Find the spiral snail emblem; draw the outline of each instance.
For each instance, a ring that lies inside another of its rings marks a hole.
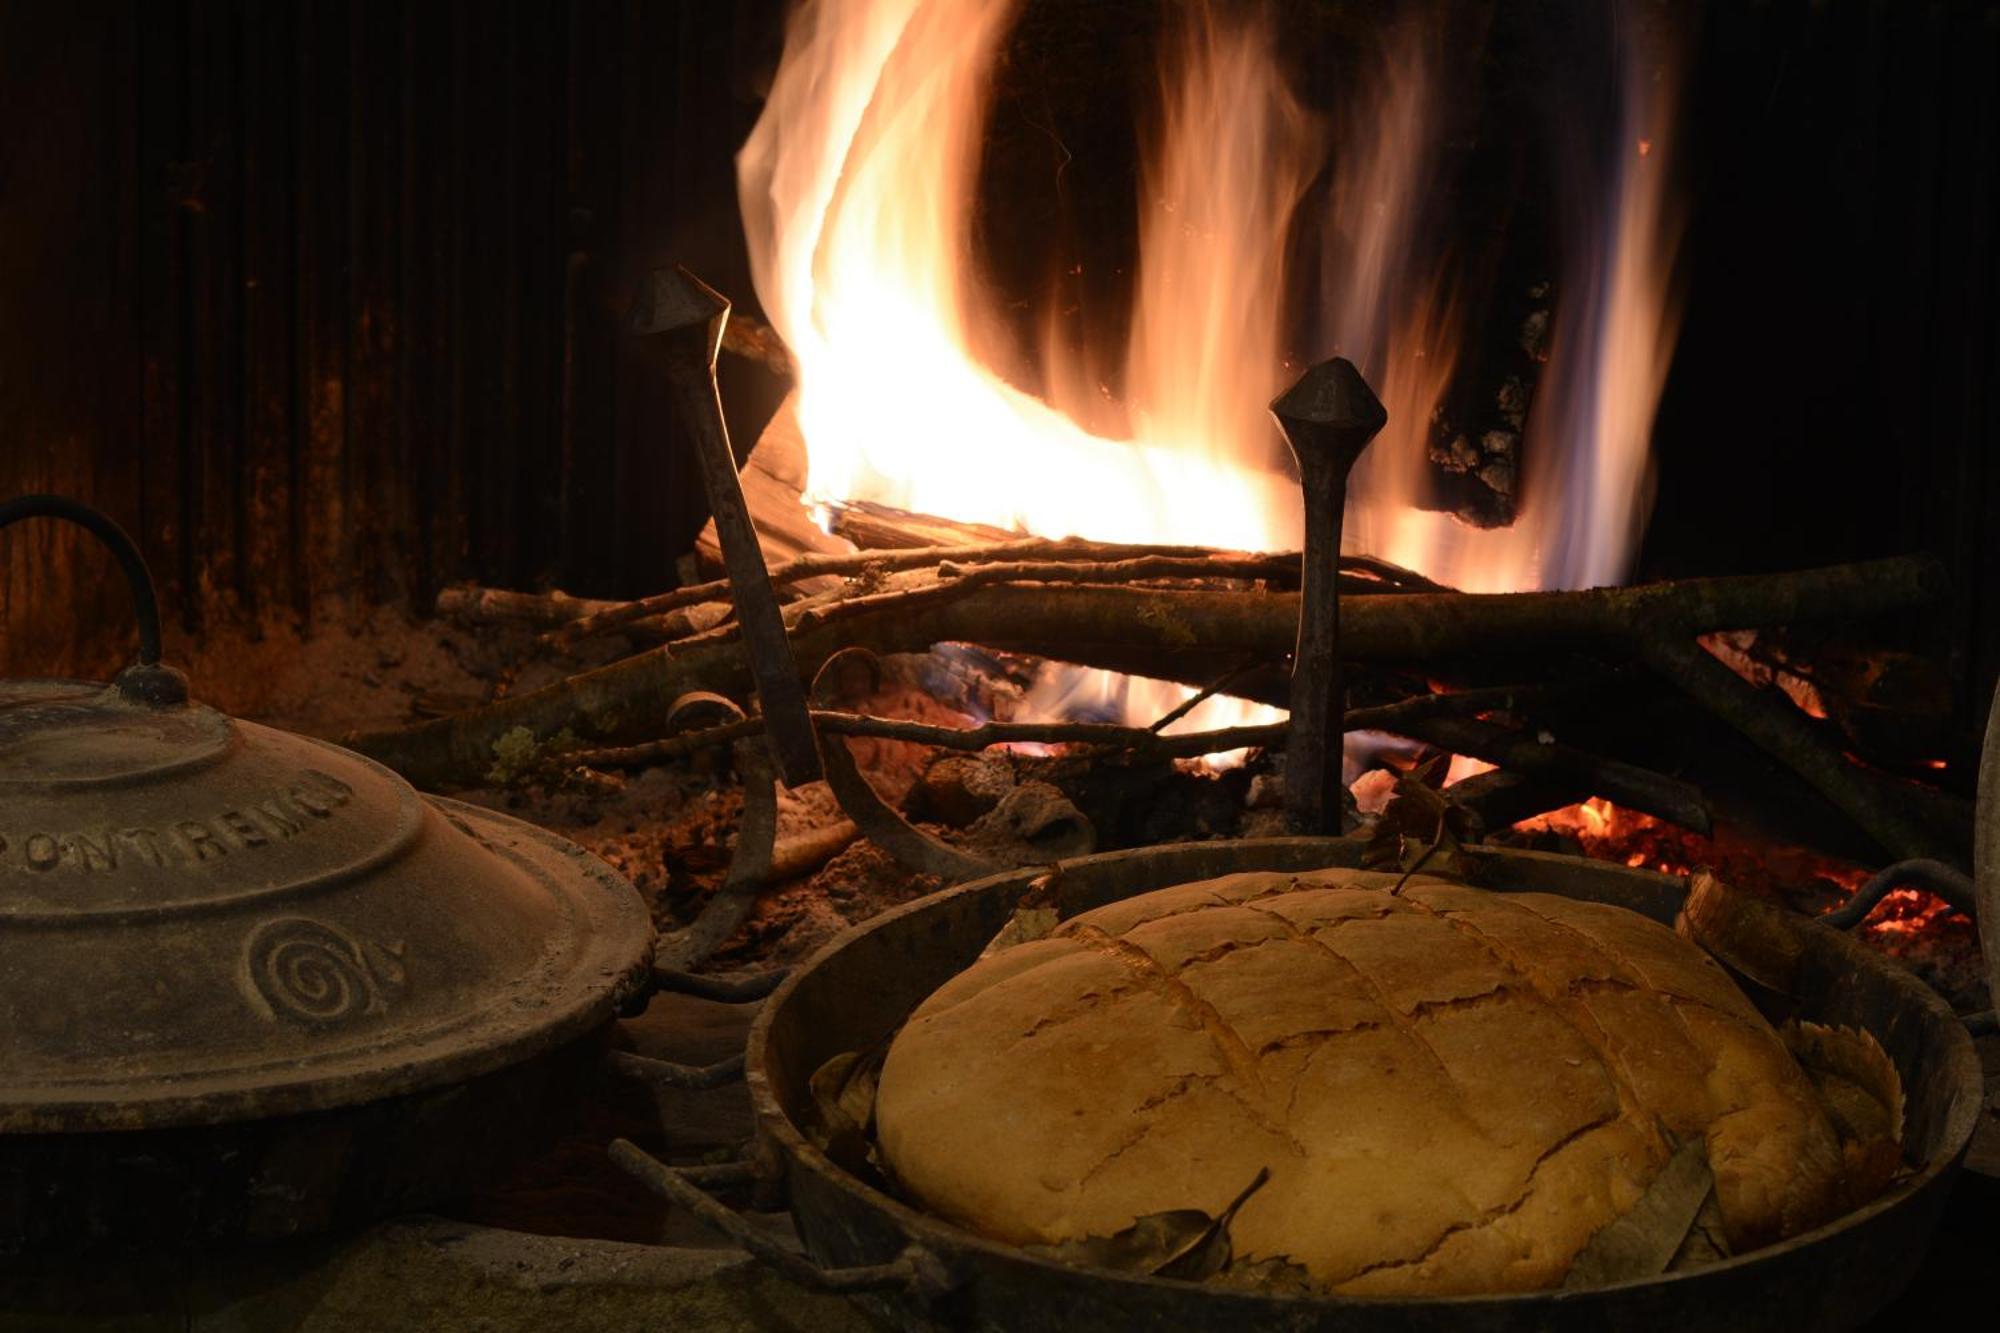
[[[385,1013],[404,982],[400,944],[384,945],[360,939],[321,922],[295,917],[267,921],[250,934],[244,949],[244,980],[253,1003],[265,1016],[316,1028],[336,1026],[367,1016]]]

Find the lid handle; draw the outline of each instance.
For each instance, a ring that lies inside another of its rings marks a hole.
[[[120,674],[114,684],[125,698],[162,707],[184,703],[188,696],[186,676],[161,662],[161,631],[157,596],[153,579],[137,545],[117,523],[97,509],[68,497],[46,494],[31,494],[0,503],[0,529],[27,518],[46,517],[63,519],[85,528],[111,550],[122,568],[131,591],[140,642],[137,663]]]

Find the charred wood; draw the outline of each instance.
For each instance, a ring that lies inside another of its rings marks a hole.
[[[1544,652],[1559,648],[1631,649],[1643,638],[1833,617],[1856,617],[1924,605],[1934,597],[1941,577],[1929,559],[1903,558],[1787,574],[1708,579],[1577,592],[1491,595],[1437,594],[1353,598],[1343,609],[1343,653],[1352,660],[1427,661],[1481,653]],[[1176,678],[1172,657],[1185,649],[1203,658],[1194,685],[1205,685],[1246,653],[1280,660],[1293,646],[1297,595],[1283,592],[1190,592],[1118,587],[1003,584],[879,602],[866,614],[792,628],[792,650],[802,672],[812,672],[843,647],[860,646],[878,653],[919,650],[943,641],[977,642],[1092,665],[1118,665],[1138,651],[1152,655],[1151,673]],[[694,688],[741,696],[751,683],[742,644],[726,626],[458,716],[354,739],[355,746],[430,790],[478,784],[491,766],[494,744],[518,728],[544,740],[567,728],[586,742],[625,744],[661,732],[668,702]]]
[[[1477,719],[1442,716],[1421,717],[1390,730],[1431,744],[1442,750],[1478,758],[1520,776],[1602,797],[1705,835],[1711,831],[1713,819],[1699,788],[1671,777]]]
[[[1887,784],[1894,781],[1854,763],[1780,692],[1751,684],[1693,640],[1662,635],[1646,636],[1640,644],[1643,658],[1650,666],[1809,783],[1890,854],[1901,860],[1930,859],[1963,862],[1965,852],[1925,826]]]
[[[1532,776],[1497,769],[1467,778],[1444,789],[1445,795],[1455,803],[1474,813],[1488,832],[1507,828],[1523,820],[1574,804],[1596,793],[1580,787],[1574,782],[1546,775]]]
[[[867,501],[849,501],[834,508],[831,525],[835,534],[865,549],[893,549],[955,544],[995,543],[1017,538],[1021,534],[986,525],[969,523],[906,511]]]

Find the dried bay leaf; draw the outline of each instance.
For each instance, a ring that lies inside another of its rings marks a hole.
[[[1712,1185],[1692,1225],[1665,1271],[1680,1272],[1728,1259],[1734,1252],[1728,1241],[1717,1195]]]
[[[1060,920],[1057,910],[1052,907],[1030,907],[1024,906],[1016,909],[981,953],[980,961],[1019,945],[1044,939],[1054,931]]]
[[[1176,1209],[1140,1216],[1129,1226],[1106,1237],[1090,1237],[1050,1245],[1025,1247],[1031,1253],[1071,1265],[1101,1268],[1123,1273],[1202,1281],[1227,1267],[1231,1253],[1227,1227],[1239,1209],[1270,1179],[1267,1167],[1219,1214],[1213,1216],[1200,1209]]]
[[[1130,1226],[1108,1236],[1083,1238],[1054,1244],[1023,1247],[1030,1253],[1070,1265],[1099,1268],[1123,1273],[1151,1275],[1197,1245],[1211,1227],[1215,1219],[1201,1209],[1178,1209],[1139,1216]]]
[[[1322,1290],[1305,1267],[1286,1257],[1277,1256],[1249,1262],[1231,1262],[1216,1280],[1217,1285],[1287,1295],[1318,1295]]]
[[[1020,944],[1037,941],[1050,935],[1060,922],[1060,904],[1059,889],[1061,870],[1057,867],[1031,880],[1018,901],[1012,914],[981,953],[980,961]]]
[[[1705,1138],[1695,1137],[1681,1144],[1630,1210],[1597,1231],[1578,1254],[1563,1284],[1564,1289],[1586,1288],[1663,1274],[1683,1247],[1714,1187]]]
[[[1219,1214],[1201,1237],[1187,1251],[1156,1271],[1157,1275],[1192,1281],[1203,1281],[1219,1272],[1228,1265],[1232,1252],[1229,1227],[1238,1211],[1270,1178],[1269,1168],[1262,1168],[1248,1186]]]
[[[841,1052],[823,1063],[808,1080],[813,1109],[804,1127],[810,1139],[836,1166],[867,1179],[873,1174],[873,1147],[869,1136],[879,1075],[889,1047],[886,1041],[865,1052]]]
[[[1901,1146],[1905,1116],[1905,1096],[1901,1079],[1893,1061],[1872,1034],[1864,1030],[1793,1021],[1782,1030],[1788,1048],[1813,1083],[1823,1109],[1840,1137],[1849,1205],[1859,1206],[1880,1196],[1904,1168]]]
[[[1866,1030],[1795,1021],[1785,1026],[1782,1034],[1791,1053],[1818,1086],[1832,1119],[1845,1137],[1883,1137],[1900,1144],[1904,1133],[1905,1097],[1901,1077],[1891,1057],[1872,1034]]]
[[[1476,815],[1446,797],[1441,787],[1450,756],[1441,754],[1396,779],[1395,792],[1377,820],[1361,859],[1362,868],[1403,871],[1405,879],[1422,867],[1442,876],[1464,878],[1467,871],[1463,843],[1477,840],[1479,830]],[[1401,880],[1391,892],[1401,891]]]

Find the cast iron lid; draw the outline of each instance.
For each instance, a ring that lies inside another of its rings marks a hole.
[[[382,765],[332,745],[230,718],[187,697],[184,678],[158,663],[157,615],[136,549],[103,516],[40,496],[0,506],[0,525],[37,513],[83,521],[118,550],[140,605],[141,661],[110,686],[58,681],[0,681],[0,1133],[68,1132],[208,1124],[334,1108],[459,1082],[561,1046],[602,1022],[644,981],[653,948],[650,919],[636,891],[591,855],[526,823],[456,802],[424,798]]]

